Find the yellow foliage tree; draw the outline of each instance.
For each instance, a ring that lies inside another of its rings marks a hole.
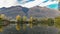
[[[19,16],[21,15],[17,15],[16,18],[17,21],[19,21],[21,17]]]
[[[2,21],[3,22],[2,20],[5,19],[5,14],[0,14],[0,32],[3,32],[3,28],[2,23],[3,25]]]
[[[25,23],[27,19],[27,17],[25,16],[23,16],[23,29],[26,29],[26,23]]]
[[[33,17],[30,17],[30,28],[32,28],[33,24],[32,25],[33,19]]]
[[[21,18],[20,15],[17,15],[16,18],[17,22],[16,29],[19,30],[20,30],[20,26],[19,22]]]
[[[1,14],[0,17],[1,19],[5,19],[5,14]]]
[[[27,17],[25,16],[23,16],[23,21],[26,21]]]

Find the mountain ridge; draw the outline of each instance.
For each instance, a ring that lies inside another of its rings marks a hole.
[[[13,7],[5,8],[6,7],[0,8],[0,14],[5,14],[7,16],[14,18],[18,15],[22,16],[20,17],[25,16],[30,17],[31,16],[36,18],[45,17],[51,17],[49,18],[55,17],[60,15],[60,11],[56,10],[43,7],[37,6],[30,8],[28,8],[20,6],[11,6]]]

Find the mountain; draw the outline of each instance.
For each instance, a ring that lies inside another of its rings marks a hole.
[[[5,14],[6,16],[14,18],[18,15],[20,15],[22,17],[23,16],[27,16],[28,17],[32,16],[36,18],[43,17],[51,17],[49,18],[55,17],[59,15],[60,15],[60,11],[56,10],[43,7],[36,6],[31,8],[28,8],[20,6],[11,6],[13,7],[5,8],[6,7],[0,8],[0,14]]]
[[[29,9],[24,7],[18,6],[14,6],[7,8],[3,9],[5,8],[0,8],[0,14],[5,14],[6,16],[16,18],[14,17],[18,15],[22,16],[26,15]]]
[[[32,16],[37,18],[42,17],[47,17],[52,18],[60,15],[60,11],[48,8],[44,7],[37,6],[30,8],[30,9],[28,13],[29,16]]]

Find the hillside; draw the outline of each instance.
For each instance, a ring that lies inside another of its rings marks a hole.
[[[4,14],[9,17],[15,18],[15,16],[20,15],[21,16],[25,16],[29,17],[32,16],[37,18],[42,17],[51,17],[49,18],[55,17],[59,15],[60,15],[60,11],[58,11],[56,10],[43,7],[36,6],[31,8],[29,8],[18,6],[11,6],[13,7],[5,8],[6,7],[0,8],[0,14]]]

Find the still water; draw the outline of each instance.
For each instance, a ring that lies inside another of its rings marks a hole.
[[[24,28],[26,29],[20,28],[20,30],[17,30],[16,28],[16,24],[11,24],[6,27],[4,27],[3,32],[0,32],[0,34],[57,34],[58,33],[58,29],[54,27],[50,27],[40,26],[35,26],[32,28],[28,27]]]

